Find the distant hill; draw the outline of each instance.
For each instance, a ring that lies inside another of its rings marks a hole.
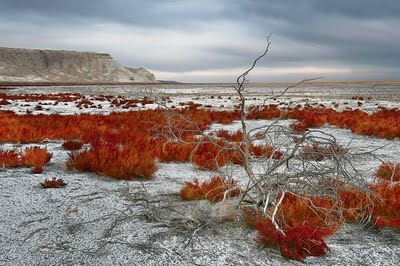
[[[137,69],[123,66],[116,61],[110,54],[103,53],[56,50],[23,49],[17,48],[0,48],[0,83],[87,83],[94,84],[99,83],[103,84],[122,83],[156,83],[155,75],[142,68]]]

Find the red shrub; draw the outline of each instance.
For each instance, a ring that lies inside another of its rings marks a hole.
[[[241,209],[242,213],[243,221],[248,227],[255,229],[256,229],[258,221],[265,220],[265,218],[263,214],[261,209],[253,207],[245,207]]]
[[[59,188],[63,187],[67,185],[64,181],[63,179],[59,179],[53,178],[51,179],[45,179],[45,181],[41,183],[41,185],[44,189],[49,188]]]
[[[257,222],[256,227],[258,233],[257,236],[256,240],[271,248],[279,247],[284,241],[285,237],[284,233],[276,229],[274,225],[270,219],[262,219]]]
[[[32,168],[32,172],[35,174],[40,174],[44,171],[44,167],[42,166],[37,166]]]
[[[4,99],[0,99],[0,106],[3,105],[8,105],[12,103]]]
[[[296,131],[299,132],[303,133],[304,132],[308,131],[308,127],[306,123],[307,122],[301,121],[295,123],[290,125],[291,128]]]
[[[303,225],[290,228],[283,232],[276,229],[270,219],[259,220],[257,224],[257,240],[267,246],[280,249],[281,255],[293,260],[303,261],[308,256],[322,256],[331,250],[324,241],[318,228],[311,226]]]
[[[286,193],[277,213],[277,220],[281,227],[285,229],[306,225],[318,228],[319,234],[325,237],[334,234],[342,225],[344,221],[341,219],[338,207],[333,199],[316,196],[298,195],[290,193]]]
[[[373,204],[373,200],[371,196],[369,196],[366,192],[354,187],[342,187],[337,189],[337,194],[338,194],[342,210],[342,214],[345,220],[351,222],[358,222],[363,220],[371,214]]]
[[[282,256],[295,260],[302,261],[308,256],[321,256],[327,254],[330,250],[329,248],[321,236],[319,229],[311,226],[306,226],[302,226],[294,227],[287,230],[283,241],[281,242],[280,249]]]
[[[63,142],[62,147],[67,150],[77,150],[81,149],[84,143],[82,141],[78,140],[67,140]]]
[[[237,185],[237,181],[232,179],[215,176],[208,181],[206,181],[201,184],[199,184],[197,179],[191,182],[187,182],[184,187],[180,191],[180,195],[183,200],[195,200],[206,199],[213,202],[217,201],[221,201],[224,199],[225,193],[227,198],[238,196],[241,192],[241,189]]]
[[[194,139],[186,138],[184,141],[190,142],[189,143],[173,142],[167,142],[166,144],[164,139],[155,139],[151,140],[150,144],[153,148],[154,152],[154,157],[158,158],[162,162],[189,162],[193,151],[195,147],[195,144],[188,144],[191,142],[195,141]]]
[[[381,164],[378,169],[375,173],[375,176],[381,179],[383,179],[391,181],[400,181],[400,163],[386,162],[385,162]]]
[[[101,175],[105,175],[117,179],[123,179],[130,180],[136,178],[143,178],[150,179],[157,169],[152,152],[134,145],[130,146],[120,146],[106,145],[102,144],[91,148],[91,149],[79,152],[74,152],[70,154],[70,158],[67,162],[67,170],[76,169],[82,171],[94,172]]]
[[[205,198],[204,194],[200,185],[199,184],[197,179],[195,179],[191,182],[186,182],[184,187],[180,190],[180,195],[181,199],[188,201],[193,200],[201,200]]]
[[[22,162],[21,158],[21,154],[11,150],[7,151],[0,150],[0,167],[16,167],[21,166]]]
[[[33,147],[27,148],[22,155],[22,163],[23,165],[39,169],[44,167],[50,160],[52,156],[52,154],[50,153],[45,149],[35,146]]]
[[[335,204],[334,200],[327,198],[295,195],[290,193],[286,193],[277,213],[276,221],[283,232],[277,230],[271,220],[264,217],[261,210],[252,208],[248,208],[243,212],[245,223],[253,227],[255,223],[258,233],[257,240],[270,247],[279,247],[282,255],[291,259],[302,260],[307,256],[320,256],[325,254],[329,249],[322,238],[332,235],[342,226],[343,222],[340,216],[339,209]]]
[[[226,151],[222,149],[226,144],[221,141],[216,141],[215,143],[205,142],[200,144],[196,147],[192,157],[192,162],[196,165],[201,169],[215,170],[225,165],[229,162],[229,157]]]
[[[276,159],[280,159],[282,158],[284,154],[282,151],[276,150],[273,146],[269,145],[267,146],[255,145],[251,144],[250,149],[252,155],[257,158],[263,157],[268,158]]]
[[[238,196],[241,192],[241,190],[237,185],[237,181],[233,179],[220,177],[218,176],[213,176],[210,181],[206,181],[202,183],[201,187],[206,199],[210,201],[222,201],[224,198],[226,192],[227,192],[226,197],[229,198]]]
[[[386,181],[384,182],[380,182],[376,184],[370,184],[369,187],[374,194],[374,206],[372,210],[372,218],[376,227],[379,229],[383,227],[389,227],[400,228],[400,198],[399,200],[400,192],[400,183],[396,182],[390,182]]]
[[[11,151],[0,151],[0,165],[4,167],[15,167],[26,166],[32,168],[33,173],[42,173],[46,164],[51,160],[52,154],[47,152],[47,150],[39,147],[30,147],[21,153],[10,150]]]
[[[277,105],[269,105],[262,108],[261,109],[257,107],[249,108],[249,113],[247,117],[249,119],[272,119],[280,117],[283,115],[283,112],[279,109]]]
[[[238,130],[239,131],[233,132],[233,133],[226,130],[221,129],[216,132],[217,137],[219,137],[232,142],[238,142],[242,141],[244,136],[242,131]]]
[[[241,165],[243,162],[243,157],[240,151],[244,152],[244,145],[239,145],[230,147],[228,144],[222,141],[215,141],[214,143],[208,142],[202,143],[195,148],[192,159],[192,162],[197,165],[200,169],[204,169],[215,170],[229,163],[237,164]],[[271,146],[259,146],[251,144],[250,149],[250,155],[251,155],[257,158],[262,157],[276,159],[281,159],[284,155],[282,151],[276,150]]]
[[[284,152],[277,150],[279,151],[275,151],[273,157],[271,158],[279,160],[284,156]]]

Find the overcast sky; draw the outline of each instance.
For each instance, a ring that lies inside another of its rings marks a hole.
[[[270,50],[250,76],[250,81],[293,81],[322,76],[325,80],[400,79],[400,0],[186,0],[165,1],[159,0],[95,0],[91,1],[77,0],[0,0],[0,47],[7,47],[93,51],[109,53],[124,66],[143,67],[152,71],[158,79],[188,82],[233,82],[240,73],[250,66],[254,58],[263,52],[268,34],[272,34]]]

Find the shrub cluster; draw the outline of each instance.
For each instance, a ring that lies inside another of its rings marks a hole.
[[[371,136],[377,136],[382,138],[391,139],[400,137],[400,110],[396,109],[384,109],[371,114],[360,110],[346,110],[341,113],[330,108],[309,108],[307,109],[296,109],[289,111],[287,116],[290,118],[294,118],[304,123],[305,127],[318,127],[327,123],[333,125],[343,128],[347,128],[351,129],[353,133]]]
[[[32,146],[34,147],[29,147],[22,151],[23,152],[19,152],[12,150],[4,151],[0,150],[0,165],[3,167],[30,167],[33,173],[42,173],[46,164],[51,160],[52,154],[48,152],[45,148],[43,148],[36,146]]]
[[[70,153],[70,157],[67,163],[67,169],[71,170],[75,169],[86,172],[93,172],[97,174],[111,177],[117,179],[123,179],[128,180],[136,178],[143,178],[150,179],[157,169],[153,156],[152,151],[141,149],[136,145],[124,145],[102,144],[97,144],[86,150],[79,152],[74,152]]]
[[[88,114],[74,115],[17,115],[11,112],[0,111],[0,142],[19,142],[23,143],[38,142],[48,139],[65,139],[64,148],[73,150],[79,149],[83,143],[91,144],[89,149],[78,151],[72,151],[66,168],[93,172],[118,179],[151,178],[157,169],[155,159],[165,162],[184,162],[191,161],[200,168],[215,170],[228,163],[243,164],[242,156],[244,149],[242,131],[231,133],[221,130],[216,133],[216,138],[211,141],[206,141],[198,138],[197,134],[206,129],[213,123],[228,124],[241,117],[239,111],[218,111],[198,109],[198,105],[189,102],[188,106],[176,111],[179,116],[189,117],[195,123],[189,124],[184,119],[173,121],[175,127],[171,129],[161,110],[145,110],[138,112],[112,113],[108,115],[92,115]],[[307,256],[321,256],[330,250],[322,238],[333,234],[340,228],[344,221],[357,222],[365,220],[369,217],[377,228],[388,227],[400,228],[400,211],[398,195],[400,195],[399,172],[399,164],[383,163],[377,171],[376,176],[387,181],[370,184],[363,190],[343,185],[336,186],[337,198],[309,195],[285,194],[276,216],[281,231],[257,209],[246,210],[245,221],[258,229],[258,240],[266,245],[279,248],[283,256],[297,260],[303,260]],[[318,127],[327,123],[349,129],[358,134],[374,135],[389,139],[400,136],[400,110],[382,110],[373,114],[368,114],[359,110],[338,112],[328,108],[314,108],[310,107],[282,110],[276,105],[271,105],[261,108],[249,108],[248,119],[296,118],[300,121],[292,126],[294,130],[304,132],[309,127]],[[183,200],[199,200],[220,201],[227,197],[234,197],[242,193],[235,180],[214,175],[210,180],[200,184],[197,180],[186,183],[179,193]],[[4,167],[29,166],[34,172],[39,173],[51,158],[51,154],[41,147],[31,147],[22,152],[10,151],[0,151],[0,164]],[[23,99],[28,101],[53,100],[62,102],[75,101],[81,106],[90,105],[92,100],[76,94],[13,96],[0,94],[1,101],[6,105],[10,100]],[[347,152],[338,146],[324,146],[312,145],[303,147],[302,156],[307,159],[322,160],[327,157]],[[152,103],[150,99],[131,100],[120,97],[99,96],[96,100],[109,101],[112,105],[129,108]],[[262,146],[250,145],[251,156],[281,159],[284,154],[272,146]],[[188,143],[174,142],[167,138],[154,138],[154,132],[168,132],[176,134]],[[42,182],[43,187],[63,186],[63,179],[53,179]]]
[[[265,217],[261,209],[250,207],[242,208],[243,220],[249,227],[257,229],[257,240],[267,246],[273,248],[278,248],[283,256],[292,259],[302,261],[308,256],[320,256],[329,251],[329,247],[325,243],[324,238],[332,235],[341,228],[344,222],[362,222],[369,221],[378,229],[385,227],[400,228],[400,206],[398,198],[400,194],[400,182],[385,181],[368,184],[364,190],[341,183],[335,184],[337,196],[332,198],[307,195],[298,195],[291,193],[285,194],[276,214],[275,219],[280,230],[274,225],[270,219]],[[277,195],[277,200],[282,196]]]
[[[260,220],[257,224],[257,229],[258,233],[257,240],[268,247],[279,248],[281,255],[287,258],[294,260],[303,261],[308,256],[321,256],[327,254],[330,250],[320,233],[319,229],[312,226],[302,225],[290,228],[282,232],[277,230],[271,221],[266,219],[267,220]]]
[[[241,190],[238,186],[236,180],[228,178],[217,176],[213,176],[209,181],[205,181],[200,184],[196,178],[191,182],[187,182],[180,191],[180,195],[181,199],[186,200],[201,200],[206,199],[212,202],[222,201],[225,198],[229,198],[238,196],[241,192]]]

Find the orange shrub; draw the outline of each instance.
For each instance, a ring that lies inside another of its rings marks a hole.
[[[248,228],[256,229],[258,221],[266,220],[266,219],[263,213],[262,209],[252,206],[248,206],[241,209],[241,210],[243,221]]]
[[[282,232],[276,229],[270,219],[259,220],[257,224],[257,241],[258,241],[269,247],[275,248],[279,248],[281,255],[289,259],[300,261],[302,261],[308,256],[321,256],[326,254],[330,250],[323,238],[319,229],[312,226],[303,225],[292,227]]]
[[[36,167],[32,167],[31,169],[34,174],[41,174],[44,170],[44,166],[34,166]]]
[[[195,144],[188,144],[177,142],[171,142],[165,143],[165,141],[160,139],[156,140],[151,140],[151,144],[154,150],[154,156],[162,162],[190,162],[190,157],[195,147]]]
[[[47,151],[46,149],[35,146],[33,147],[28,148],[23,152],[22,157],[22,164],[30,167],[37,168],[39,169],[44,167],[50,160],[52,158],[52,154]]]
[[[63,187],[67,185],[64,181],[63,179],[59,179],[53,178],[51,179],[45,179],[45,181],[41,183],[42,188],[46,189],[47,188],[59,188]]]
[[[6,151],[0,150],[0,167],[16,167],[21,166],[22,162],[21,158],[21,154],[18,153],[12,150]]]
[[[368,217],[371,213],[373,203],[374,205],[372,195],[368,195],[366,192],[354,187],[347,187],[343,186],[343,187],[338,188],[337,193],[338,194],[342,211],[342,214],[345,220],[349,222],[358,222],[363,220]]]
[[[274,225],[270,219],[262,219],[257,222],[256,226],[257,232],[257,236],[256,240],[262,243],[268,247],[273,248],[279,247],[284,240],[285,236],[282,232],[276,229]]]
[[[400,197],[400,183],[394,182],[385,181],[374,184],[370,184],[369,187],[374,194],[374,205],[372,211],[372,218],[376,227],[379,229],[383,227],[389,227],[400,228]]]
[[[266,146],[262,145],[255,145],[251,144],[250,146],[250,150],[252,155],[257,158],[263,157],[267,158],[278,159],[278,160],[282,158],[284,154],[282,151],[276,150],[273,146],[269,145]]]
[[[199,184],[197,179],[193,180],[195,181],[185,183],[184,187],[180,191],[180,195],[183,200],[195,200],[206,199],[213,202],[218,201],[222,201],[224,198],[226,192],[226,198],[235,197],[241,193],[241,189],[237,185],[237,181],[233,179],[220,177],[221,176],[214,176],[208,181]]]
[[[204,194],[200,185],[199,184],[197,179],[195,179],[191,182],[186,182],[184,186],[180,191],[180,195],[181,199],[188,201],[193,200],[201,200],[205,198]]]
[[[280,110],[277,105],[273,105],[271,104],[269,105],[261,108],[257,107],[253,107],[249,108],[249,112],[247,116],[247,119],[272,119],[280,117],[283,115],[283,111]]]
[[[67,140],[63,142],[62,147],[67,150],[77,150],[81,149],[84,143],[82,141],[78,140]]]
[[[234,142],[238,142],[242,141],[244,136],[242,131],[240,130],[239,130],[235,132],[230,132],[226,130],[221,129],[216,132],[216,136],[224,139],[228,141]]]
[[[42,173],[45,165],[49,162],[52,156],[46,149],[35,146],[28,148],[22,152],[18,152],[10,150],[11,151],[0,151],[0,165],[4,167],[15,167],[26,166],[32,168],[33,173]]]
[[[229,163],[243,165],[243,157],[244,145],[239,143],[236,145],[228,146],[231,144],[218,140],[217,140],[213,142],[205,142],[198,145],[196,147],[193,151],[192,162],[196,165],[201,169],[215,170]],[[251,144],[250,147],[250,155],[257,157],[262,157],[275,159],[279,159],[283,157],[283,152],[276,150],[271,146],[259,146]]]
[[[300,121],[306,128],[313,127],[319,127],[329,122],[328,118],[336,113],[337,112],[330,108],[309,108],[307,109],[295,109],[289,112],[288,115],[289,118],[294,118]],[[299,129],[301,129],[301,127],[299,124]]]
[[[375,176],[381,179],[383,179],[391,181],[400,181],[400,163],[386,162],[385,162],[381,164],[378,169],[375,173]]]
[[[229,157],[226,151],[221,149],[227,144],[221,141],[217,141],[214,143],[208,142],[200,143],[195,149],[192,158],[192,162],[196,165],[201,169],[216,170],[220,167],[226,165],[229,161]]]
[[[302,225],[302,226],[293,227],[286,231],[284,239],[280,245],[280,251],[282,256],[295,260],[302,261],[308,256],[322,256],[328,253],[330,250],[321,235],[319,229],[311,226]]]
[[[55,114],[47,115],[18,115],[8,111],[0,111],[0,120],[2,124],[0,131],[0,142],[18,142],[25,143],[42,141],[46,139],[80,139],[89,132],[93,131],[101,133],[105,130],[136,129],[147,130],[157,125],[167,126],[165,118],[160,110],[144,110],[137,112],[115,113],[108,115],[91,115],[87,114],[73,115],[59,115]],[[338,112],[332,109],[326,108],[314,109],[302,109],[287,110],[287,117],[295,118],[309,126],[320,126],[327,123],[341,127],[350,128],[355,134],[374,135],[385,138],[391,138],[400,137],[400,110],[383,110],[369,115],[365,112],[359,110]],[[240,118],[240,111],[226,111],[204,110],[193,107],[183,110],[178,110],[178,115],[183,115],[191,118],[202,131],[213,123],[219,123],[228,124]],[[36,101],[43,99],[51,99],[59,101],[85,100],[81,95],[68,94],[70,95],[33,95],[29,96],[17,95],[7,95],[6,98],[10,100],[21,99]],[[284,113],[274,104],[261,109],[257,108],[251,109],[248,119],[269,119],[280,116]],[[189,125],[183,120],[177,124],[177,130],[196,132],[196,127]],[[141,102],[137,100],[129,100],[135,102]],[[128,102],[128,100],[120,99],[124,101]]]
[[[353,188],[343,188],[338,190],[338,194],[343,208],[343,215],[347,221],[351,221],[353,222],[365,220],[370,215],[376,228],[389,227],[400,228],[400,207],[399,203],[400,187],[400,183],[387,181],[384,181],[373,184],[368,184],[368,188],[371,193],[370,195],[363,191]]]
[[[130,146],[119,146],[107,145],[98,145],[87,150],[79,152],[74,152],[70,153],[70,157],[67,163],[67,169],[71,170],[75,169],[86,172],[86,171],[108,176],[112,178],[130,180],[136,178],[143,178],[150,179],[157,169],[152,152],[145,149],[141,149],[134,145]]]
[[[391,110],[381,110],[370,115],[364,111],[358,110],[346,110],[341,113],[330,108],[310,108],[302,109],[289,110],[288,117],[297,119],[309,127],[317,127],[327,123],[340,127],[349,128],[356,134],[373,135],[389,139],[400,137],[400,114],[400,110],[393,109]]]
[[[210,181],[206,181],[202,183],[201,187],[206,199],[213,202],[218,201],[222,201],[224,198],[225,192],[227,192],[226,197],[229,198],[238,196],[241,192],[241,190],[237,185],[237,181],[233,179],[220,177],[221,176],[213,176]]]
[[[333,199],[316,196],[298,195],[290,193],[286,193],[277,213],[277,219],[281,227],[285,229],[305,225],[311,226],[319,229],[321,236],[328,236],[334,234],[342,225],[344,221],[341,219],[338,206]]]
[[[290,125],[290,127],[294,130],[298,132],[301,132],[302,133],[307,131],[308,129],[308,127],[305,121],[300,121]]]

